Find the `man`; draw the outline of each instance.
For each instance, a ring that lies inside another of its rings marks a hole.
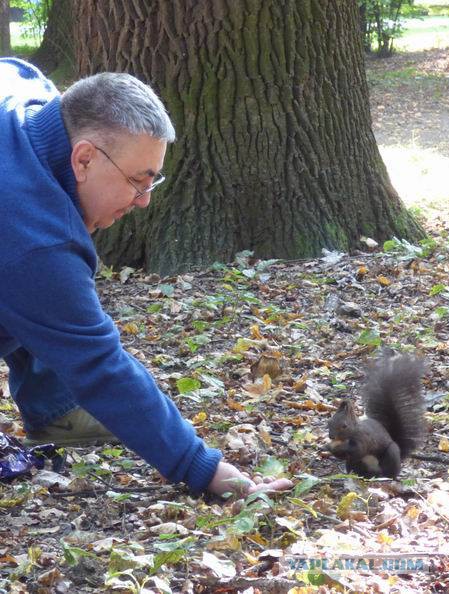
[[[149,87],[129,75],[105,73],[76,82],[61,97],[52,83],[31,65],[16,59],[0,59],[0,128],[3,134],[0,149],[1,196],[0,201],[0,355],[8,363],[11,393],[21,412],[29,445],[50,440],[62,445],[88,444],[109,439],[112,434],[154,466],[171,482],[186,482],[195,492],[210,491],[219,495],[243,482],[245,491],[290,488],[291,482],[284,479],[258,486],[231,465],[223,462],[219,451],[207,447],[181,415],[171,400],[159,390],[150,374],[122,348],[116,328],[99,304],[94,284],[96,254],[90,235],[95,229],[108,227],[135,207],[148,207],[152,189],[164,180],[161,174],[167,143],[175,141],[174,129],[162,104]]]

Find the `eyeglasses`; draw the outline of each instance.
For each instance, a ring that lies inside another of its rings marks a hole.
[[[153,191],[155,187],[161,184],[165,181],[165,176],[159,173],[152,182],[149,186],[142,190],[137,187],[130,177],[127,176],[124,172],[112,159],[103,149],[95,145],[93,146],[102,153],[121,173],[126,179],[133,187],[136,191],[135,199],[139,198]]]

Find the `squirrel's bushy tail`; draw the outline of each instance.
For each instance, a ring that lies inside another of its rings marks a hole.
[[[386,429],[392,438],[399,446],[402,458],[406,457],[422,443],[425,431],[424,416],[424,404],[421,387],[421,378],[425,371],[423,360],[407,355],[396,355],[394,356],[384,356],[375,362],[368,371],[363,396],[366,415],[379,421]]]

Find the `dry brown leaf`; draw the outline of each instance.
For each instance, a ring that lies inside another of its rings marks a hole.
[[[8,555],[1,556],[0,559],[0,566],[17,566],[18,562],[14,556],[7,554]]]
[[[207,414],[203,411],[202,411],[198,413],[192,418],[192,423],[195,425],[199,425],[204,423],[207,418]]]
[[[126,486],[130,484],[134,479],[130,474],[118,473],[113,477],[120,483],[120,485]]]
[[[377,541],[382,544],[386,544],[391,545],[394,541],[394,540],[389,534],[386,530],[380,531],[377,537]]]
[[[237,411],[243,411],[245,410],[245,406],[229,397],[228,396],[226,403],[229,409]]]
[[[281,366],[280,357],[276,354],[272,353],[268,354],[264,353],[260,357],[256,362],[251,365],[251,371],[253,379],[267,375],[272,379],[274,379],[280,375],[282,371]]]
[[[61,572],[60,572],[58,568],[53,568],[40,575],[37,580],[40,585],[49,587],[53,585],[62,580],[63,576]]]
[[[309,399],[301,401],[296,402],[296,401],[283,400],[283,404],[291,408],[302,410],[316,410],[320,412],[326,412],[335,410],[334,406],[319,402],[315,402]]]
[[[261,382],[256,382],[251,384],[247,384],[243,386],[243,390],[254,396],[260,396],[266,394],[270,390],[272,385],[271,378],[267,373],[263,377]]]
[[[386,277],[383,275],[378,275],[376,281],[382,286],[386,287],[391,285],[391,280],[390,280]]]
[[[368,272],[368,268],[365,266],[360,266],[357,271],[356,276],[357,280],[359,281],[363,279],[366,275]]]
[[[264,426],[260,426],[258,427],[259,431],[259,436],[263,442],[266,446],[270,446],[272,445],[272,441],[271,436],[268,430]]]
[[[248,540],[257,544],[265,547],[269,545],[269,541],[265,538],[258,532],[254,533],[253,532],[249,538],[248,536]]]
[[[136,323],[132,322],[128,322],[122,326],[122,331],[127,334],[135,335],[139,333],[139,329]]]
[[[250,327],[250,332],[251,338],[257,340],[261,340],[264,338],[260,331],[259,325],[255,324]]]
[[[293,388],[296,393],[303,393],[305,390],[307,386],[306,382],[308,377],[307,374],[303,374],[298,380],[297,379],[293,385]]]
[[[447,437],[443,437],[439,442],[438,447],[439,450],[443,452],[449,452],[449,440]]]
[[[307,417],[303,417],[299,415],[295,417],[282,418],[278,418],[277,417],[276,422],[289,425],[297,426],[301,426],[307,423],[308,423],[309,419]]]
[[[415,520],[420,516],[421,512],[421,511],[417,506],[413,505],[411,507],[407,509],[406,514],[406,516],[410,518],[411,519]]]

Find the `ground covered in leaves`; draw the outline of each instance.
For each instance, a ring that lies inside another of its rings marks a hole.
[[[164,484],[157,474],[121,445],[67,450],[65,467],[57,474],[50,468],[34,472],[32,477],[0,485],[0,592],[51,594],[105,592],[265,593],[270,592],[447,592],[449,588],[448,376],[449,362],[449,254],[448,231],[443,220],[433,220],[430,238],[418,247],[395,241],[352,255],[328,253],[314,260],[257,262],[243,252],[232,265],[217,265],[208,270],[164,279],[127,268],[117,273],[102,267],[97,283],[104,307],[115,320],[127,348],[148,367],[209,444],[220,447],[228,460],[250,473],[293,476],[296,487],[283,495],[251,497],[244,501],[195,498],[183,487]],[[406,460],[399,481],[360,481],[344,477],[342,464],[323,451],[327,422],[340,398],[352,397],[360,404],[364,365],[384,346],[422,354],[428,363],[425,384],[428,432],[423,451],[433,460]],[[0,430],[21,436],[20,420],[7,395],[6,372],[3,368]]]

